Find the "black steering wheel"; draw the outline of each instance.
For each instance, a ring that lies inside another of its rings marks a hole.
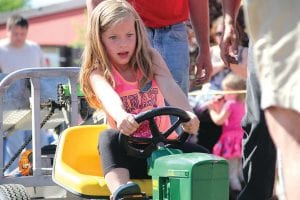
[[[181,123],[186,122],[190,120],[190,118],[184,110],[174,107],[167,106],[169,107],[162,107],[151,110],[139,114],[134,118],[139,124],[145,121],[149,121],[149,127],[151,131],[152,137],[150,138],[127,136],[121,133],[119,135],[119,142],[126,150],[127,154],[139,158],[145,158],[149,157],[152,152],[157,149],[159,144],[164,144],[164,146],[174,145],[181,144],[185,142],[190,135],[186,132],[182,131],[176,139],[168,139],[168,137]],[[163,132],[160,131],[156,123],[154,118],[158,116],[162,116],[163,115],[174,116],[178,117],[177,121],[172,124],[168,129]]]

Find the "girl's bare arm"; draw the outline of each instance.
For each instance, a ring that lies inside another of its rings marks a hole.
[[[153,55],[154,69],[155,79],[157,83],[159,88],[167,102],[172,106],[178,107],[186,111],[189,115],[191,119],[189,122],[183,124],[183,129],[187,132],[194,134],[197,134],[199,128],[200,122],[197,116],[194,114],[192,109],[189,103],[187,98],[181,89],[177,84],[173,78],[166,64],[161,56],[157,51],[153,49]]]
[[[117,127],[121,132],[127,135],[129,135],[135,131],[138,127],[138,125],[134,119],[133,115],[129,113],[127,113],[119,96],[114,90],[110,84],[106,81],[99,70],[95,70],[91,75],[90,78],[90,82],[93,89],[97,97],[101,103],[105,111],[116,121]]]

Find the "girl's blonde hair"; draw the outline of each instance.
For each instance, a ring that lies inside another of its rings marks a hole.
[[[142,73],[142,77],[139,81],[139,88],[143,87],[147,82],[153,78],[151,51],[150,45],[144,25],[140,17],[131,5],[125,0],[104,0],[94,9],[88,22],[86,39],[87,39],[82,58],[82,64],[79,77],[80,83],[84,94],[91,107],[100,108],[101,104],[97,98],[90,84],[90,75],[94,70],[99,69],[106,80],[114,87],[115,85],[114,79],[112,76],[112,67],[101,39],[102,33],[109,29],[112,26],[124,19],[130,16],[135,19],[135,27],[137,38],[135,51],[129,63],[135,70],[139,69]]]
[[[222,84],[222,88],[226,88],[237,91],[241,91],[246,90],[246,81],[241,77],[233,73],[230,73],[223,79]],[[237,93],[237,100],[239,101],[243,101],[245,98],[245,93]]]

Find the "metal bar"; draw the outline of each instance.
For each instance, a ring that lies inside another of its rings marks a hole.
[[[55,77],[59,76],[66,77],[71,77],[78,76],[79,71],[79,67],[44,67],[40,68],[27,68],[19,70],[16,71],[9,74],[1,80],[0,85],[0,91],[5,90],[6,90],[6,88],[10,86],[10,84],[14,82],[15,80],[27,78],[40,77]]]
[[[78,111],[78,106],[77,89],[77,78],[73,77],[70,77],[69,81],[71,97],[71,104],[70,119],[70,125],[73,126],[77,124],[78,124],[78,112],[74,112],[77,111]]]
[[[12,177],[5,177],[1,180],[1,184],[21,184],[26,187],[39,186],[52,186],[56,185],[52,180],[52,176],[50,175],[45,175],[41,176],[30,176]]]
[[[4,151],[5,151],[4,147],[4,143],[3,139],[4,135],[3,121],[3,97],[4,92],[2,91],[0,91],[0,111],[2,111],[0,114],[0,147],[2,147],[2,149],[0,149],[0,179],[1,180],[4,174],[3,170],[4,166]]]
[[[41,160],[40,131],[40,124],[41,120],[40,107],[41,100],[40,93],[41,95],[40,86],[40,78],[47,77],[68,77],[71,93],[71,107],[69,117],[70,115],[70,125],[72,126],[77,124],[78,110],[77,85],[78,75],[80,67],[51,67],[49,68],[43,67],[41,68],[29,68],[18,70],[9,74],[2,79],[0,83],[0,145],[3,151],[3,140],[4,133],[3,120],[3,107],[4,103],[3,101],[4,95],[7,89],[12,84],[17,80],[22,79],[29,78],[31,82],[32,118],[32,133],[33,138],[32,142],[33,150],[33,176],[23,177],[25,176],[17,177],[7,177],[3,175],[4,159],[2,150],[0,154],[0,184],[16,183],[21,184],[27,187],[34,186],[49,186],[56,185],[52,180],[51,175],[43,175],[43,169],[41,165]]]
[[[40,120],[40,83],[39,78],[31,78],[31,88],[32,108],[32,137],[33,157],[33,176],[37,176],[42,174],[41,171],[41,158],[40,131],[41,133],[40,125],[41,121]]]

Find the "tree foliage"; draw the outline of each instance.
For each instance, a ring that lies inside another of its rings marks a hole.
[[[27,5],[30,0],[0,0],[0,12],[6,12],[15,10],[27,6]]]

